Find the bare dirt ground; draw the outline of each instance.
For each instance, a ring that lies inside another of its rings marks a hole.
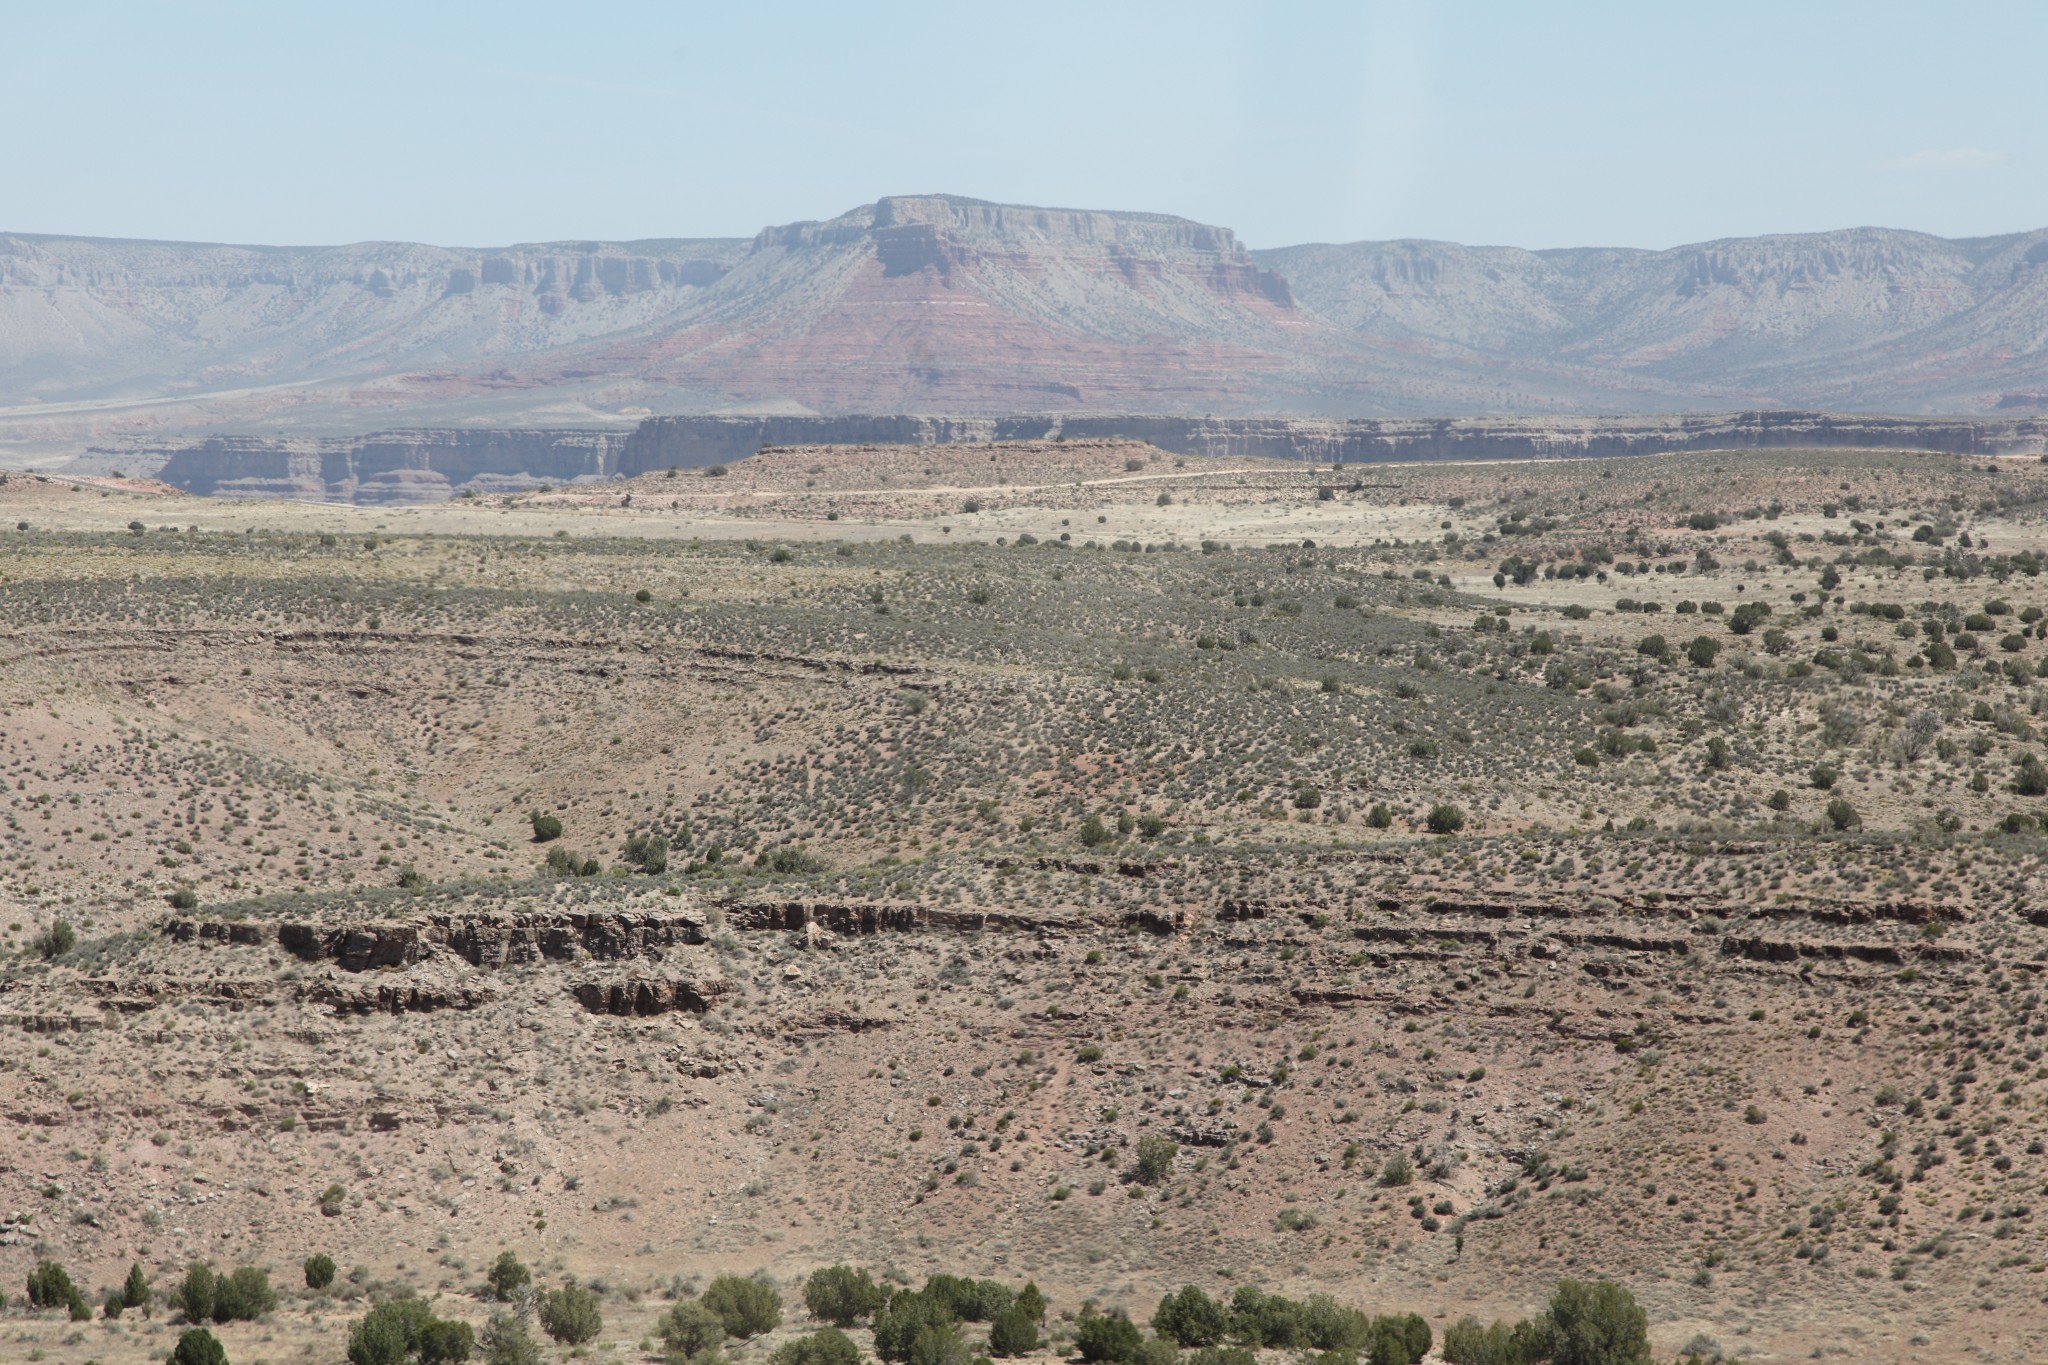
[[[191,1260],[265,1265],[290,1293],[265,1321],[221,1329],[232,1360],[336,1362],[364,1302],[410,1287],[479,1322],[481,1274],[500,1250],[604,1285],[606,1328],[587,1358],[639,1362],[678,1283],[760,1268],[786,1285],[821,1263],[1035,1280],[1068,1316],[1090,1298],[1145,1316],[1167,1288],[1251,1284],[1449,1322],[1534,1312],[1561,1275],[1621,1279],[1647,1307],[1660,1359],[1710,1338],[1728,1358],[2043,1359],[2048,914],[2040,894],[2048,470],[2036,462],[1804,451],[1568,462],[1310,469],[1075,445],[772,451],[729,469],[403,509],[200,501],[142,482],[9,475],[0,492],[0,1270],[11,1299],[39,1256],[62,1260],[94,1301],[135,1262],[163,1287]],[[74,1324],[12,1304],[0,1318],[0,1356],[74,1364],[160,1360],[176,1335],[167,1312]],[[1165,1180],[1133,1179],[1134,1144],[1151,1133],[1179,1144]],[[297,1264],[323,1250],[344,1270],[327,1294],[297,1290]]]

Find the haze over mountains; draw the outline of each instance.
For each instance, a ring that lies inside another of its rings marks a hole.
[[[1528,250],[1410,241],[1247,250],[1230,231],[1163,215],[1028,208],[936,196],[886,198],[829,220],[766,229],[754,238],[555,243],[479,250],[380,242],[338,247],[253,247],[0,234],[0,440],[17,447],[210,431],[336,433],[405,425],[626,425],[653,411],[1419,415],[1669,411],[1793,406],[1858,411],[2019,414],[2048,407],[2048,230],[1962,241],[1882,228],[1730,240],[1664,250]]]

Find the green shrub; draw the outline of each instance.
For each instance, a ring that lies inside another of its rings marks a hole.
[[[182,887],[173,891],[167,899],[172,908],[180,910],[192,910],[198,907],[199,901],[196,891],[188,887]]]
[[[1694,638],[1687,646],[1687,657],[1694,666],[1703,669],[1712,667],[1721,647],[1719,642],[1708,636],[1702,635]]]
[[[418,1346],[418,1359],[421,1365],[460,1365],[468,1360],[476,1345],[475,1333],[468,1323],[459,1320],[435,1318],[430,1320],[421,1334]]]
[[[1540,1331],[1551,1365],[1649,1365],[1651,1357],[1647,1336],[1647,1316],[1627,1289],[1611,1282],[1584,1282],[1567,1279],[1558,1283]]]
[[[499,1253],[486,1277],[486,1282],[494,1299],[501,1302],[510,1302],[518,1291],[531,1285],[531,1272],[510,1250]]]
[[[228,1365],[228,1359],[223,1347],[210,1331],[200,1328],[191,1328],[182,1333],[168,1358],[168,1365]]]
[[[429,1305],[415,1297],[406,1297],[375,1306],[351,1326],[346,1351],[350,1365],[401,1365],[417,1353],[428,1326],[434,1319]]]
[[[1382,1168],[1379,1179],[1381,1185],[1389,1187],[1405,1186],[1412,1182],[1414,1172],[1412,1163],[1406,1154],[1398,1152],[1386,1160]]]
[[[1753,601],[1739,604],[1729,616],[1729,625],[1732,632],[1738,635],[1747,635],[1771,615],[1772,608],[1766,603]]]
[[[320,1290],[327,1288],[333,1281],[336,1271],[336,1265],[331,1257],[323,1253],[319,1253],[307,1258],[303,1266],[304,1282],[309,1289]]]
[[[772,1365],[860,1365],[862,1354],[856,1343],[837,1327],[827,1327],[808,1335],[794,1339],[777,1348],[769,1358]]]
[[[1369,1330],[1371,1345],[1368,1357],[1369,1365],[1417,1365],[1428,1353],[1433,1343],[1433,1334],[1426,1320],[1416,1313],[1400,1314],[1373,1318]]]
[[[727,1334],[720,1316],[697,1300],[686,1300],[675,1305],[658,1319],[655,1329],[665,1343],[670,1359],[680,1361],[700,1357],[717,1349],[726,1340]]]
[[[1230,1332],[1248,1346],[1276,1349],[1302,1349],[1310,1344],[1301,1304],[1282,1296],[1267,1294],[1254,1286],[1242,1285],[1233,1294],[1230,1307]]]
[[[804,875],[824,871],[827,866],[823,860],[799,846],[790,845],[764,850],[756,859],[755,869],[781,875]]]
[[[1183,1365],[1257,1365],[1257,1357],[1253,1351],[1243,1347],[1218,1345],[1200,1348],[1183,1357]]]
[[[1440,835],[1452,834],[1464,829],[1467,815],[1456,804],[1440,803],[1433,806],[1428,813],[1425,822],[1430,833]]]
[[[782,1298],[772,1285],[761,1279],[724,1275],[714,1280],[701,1297],[702,1303],[719,1317],[728,1335],[740,1341],[773,1329],[781,1322]]]
[[[994,1317],[990,1325],[988,1340],[991,1354],[998,1357],[1015,1357],[1033,1354],[1037,1351],[1039,1342],[1039,1328],[1037,1320],[1023,1307],[1013,1304]]]
[[[1136,1146],[1136,1158],[1133,1168],[1133,1176],[1140,1184],[1155,1185],[1171,1172],[1173,1162],[1179,1151],[1179,1145],[1161,1134],[1149,1133],[1140,1137]]]
[[[886,1361],[908,1362],[919,1335],[932,1330],[953,1327],[956,1319],[949,1306],[941,1297],[927,1292],[900,1292],[891,1296],[875,1316],[873,1328],[876,1354]]]
[[[1529,1365],[1540,1358],[1539,1325],[1525,1320],[1513,1326],[1499,1321],[1484,1327],[1474,1318],[1467,1316],[1445,1332],[1442,1355],[1448,1365]]]
[[[1099,1362],[1132,1362],[1138,1359],[1144,1340],[1137,1326],[1120,1312],[1109,1313],[1084,1312],[1077,1322],[1075,1337],[1075,1348],[1082,1358],[1094,1365]]]
[[[59,918],[53,921],[49,929],[33,939],[32,946],[39,956],[46,960],[53,960],[69,954],[75,948],[77,940],[75,930],[68,920]]]
[[[211,1268],[195,1261],[189,1265],[184,1277],[171,1297],[171,1305],[185,1316],[187,1321],[195,1324],[209,1320],[214,1316],[218,1283],[216,1275]]]
[[[414,1296],[379,1304],[352,1325],[346,1350],[350,1365],[401,1365],[416,1360],[419,1365],[457,1365],[468,1360],[476,1345],[476,1336],[468,1323],[434,1316],[428,1304]],[[494,1362],[500,1358],[495,1352],[490,1357]]]
[[[27,1296],[32,1307],[38,1309],[62,1307],[68,1309],[73,1320],[87,1320],[91,1315],[83,1297],[61,1265],[45,1258],[38,1263],[26,1280]]]
[[[563,832],[562,822],[556,816],[536,810],[529,815],[533,833],[533,842],[546,843],[560,838]]]
[[[598,1295],[570,1280],[560,1287],[541,1296],[538,1307],[541,1326],[554,1340],[565,1345],[577,1346],[595,1338],[602,1329],[602,1319]]]
[[[630,835],[625,846],[626,860],[650,874],[660,874],[668,869],[670,847],[666,837],[658,833],[642,833]]]
[[[1162,1298],[1151,1320],[1153,1331],[1186,1347],[1208,1347],[1220,1343],[1229,1327],[1229,1314],[1225,1307],[1195,1285],[1185,1285],[1179,1290]]]
[[[942,1274],[929,1276],[923,1292],[943,1304],[955,1319],[967,1322],[987,1322],[1009,1307],[1014,1297],[1009,1288],[996,1280],[979,1280]]]
[[[277,1297],[268,1280],[267,1271],[252,1265],[236,1268],[230,1275],[216,1278],[212,1315],[216,1322],[253,1321],[274,1310],[277,1304]]]
[[[1837,831],[1846,831],[1862,824],[1860,816],[1853,806],[1845,799],[1838,797],[1829,801],[1826,810],[1826,816],[1831,826]]]
[[[1321,1351],[1350,1354],[1368,1346],[1374,1338],[1374,1321],[1361,1311],[1337,1304],[1328,1294],[1317,1294],[1301,1304],[1297,1312],[1298,1320],[1310,1346]]]
[[[972,1358],[958,1324],[950,1322],[930,1325],[919,1331],[910,1344],[905,1365],[970,1365]]]
[[[818,1269],[806,1279],[803,1293],[806,1309],[813,1317],[841,1328],[852,1326],[859,1320],[872,1317],[882,1304],[883,1292],[866,1271],[842,1264]]]
[[[543,860],[543,869],[558,875],[571,876],[596,876],[601,870],[599,862],[595,857],[587,857],[571,850],[563,845],[558,844],[551,846]]]
[[[121,1293],[124,1306],[130,1308],[147,1308],[151,1299],[149,1287],[143,1271],[139,1264],[131,1264],[131,1268],[124,1281]]]
[[[479,1337],[487,1365],[542,1365],[541,1353],[523,1318],[500,1310],[492,1314]]]

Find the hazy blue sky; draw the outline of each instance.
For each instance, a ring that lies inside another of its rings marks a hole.
[[[1,230],[293,243],[400,238],[467,245],[568,238],[749,235],[766,224],[831,216],[883,194],[943,191],[1002,201],[1160,211],[1231,226],[1253,246],[1408,236],[1527,245],[1669,245],[1719,236],[1876,224],[1971,236],[2048,226],[2048,3],[1666,3],[1132,3],[919,4],[443,3],[113,3],[0,1]]]

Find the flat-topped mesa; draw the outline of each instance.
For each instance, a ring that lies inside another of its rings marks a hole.
[[[886,197],[825,222],[805,222],[763,229],[752,242],[752,253],[790,252],[869,245],[888,279],[930,271],[943,280],[956,271],[994,263],[1037,280],[1061,265],[1142,285],[1175,271],[1218,294],[1249,296],[1286,311],[1295,308],[1292,292],[1281,274],[1260,267],[1231,230],[1167,215],[1006,205],[943,195]]]
[[[940,232],[959,240],[1042,245],[1143,246],[1161,250],[1210,252],[1250,262],[1249,254],[1230,229],[1161,214],[1006,205],[946,195],[885,197],[824,222],[803,222],[766,228],[753,239],[752,250],[844,244],[877,234],[919,229]]]

